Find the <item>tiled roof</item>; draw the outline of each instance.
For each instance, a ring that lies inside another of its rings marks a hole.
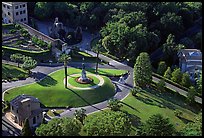
[[[20,95],[15,98],[14,99],[10,101],[10,104],[13,106],[18,107],[18,106],[21,101],[29,98],[32,102],[39,102],[39,100],[38,99],[34,97],[29,95],[23,95],[25,94],[21,95]]]

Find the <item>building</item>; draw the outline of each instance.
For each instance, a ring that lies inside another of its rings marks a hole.
[[[38,99],[32,96],[26,95],[19,95],[10,102],[11,114],[12,114],[11,118],[13,119],[15,123],[20,124],[18,125],[23,126],[25,119],[28,118],[31,129],[32,128],[40,125],[43,119],[43,115],[42,110],[40,106],[40,103]]]
[[[196,49],[183,49],[178,52],[179,62],[179,66],[182,72],[188,72],[191,78],[191,80],[194,80],[196,74],[199,78],[199,75],[202,70],[202,54],[200,50]]]
[[[8,23],[12,23],[21,22],[28,23],[28,15],[27,6],[27,2],[2,2],[2,22],[8,24]]]

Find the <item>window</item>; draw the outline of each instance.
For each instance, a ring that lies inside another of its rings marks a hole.
[[[10,15],[10,12],[8,12],[8,15]]]
[[[15,9],[18,9],[18,6],[15,6]]]
[[[7,9],[10,9],[9,5],[8,7],[7,5]]]
[[[25,4],[23,4],[23,7],[25,7]]]
[[[30,107],[30,104],[28,104],[28,107]],[[24,17],[24,19],[25,19],[25,18]]]
[[[36,119],[35,118],[37,117],[33,117],[33,124],[36,124]]]
[[[20,11],[20,14],[22,14],[22,11]]]
[[[22,6],[23,5],[20,5],[20,9]]]
[[[26,18],[24,18],[24,21],[26,21]]]
[[[18,12],[16,12],[16,15],[18,15]]]
[[[15,111],[18,113],[18,110]]]
[[[25,10],[23,10],[24,15],[25,14]]]
[[[10,19],[9,22],[10,23],[11,23]]]
[[[21,19],[21,22],[23,22],[23,19]]]
[[[15,107],[11,106],[11,109],[14,110],[14,108]]]
[[[3,3],[3,7],[5,8],[6,7]]]

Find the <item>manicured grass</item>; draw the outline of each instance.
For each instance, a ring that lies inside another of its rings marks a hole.
[[[88,73],[87,76],[88,77],[92,79],[94,80],[89,84],[81,84],[75,81],[75,79],[81,76],[81,74],[77,74],[77,76],[71,77],[68,79],[69,84],[73,85],[71,86],[79,87],[83,88],[92,86],[97,85],[100,81],[97,77],[93,76],[90,76]]]
[[[18,80],[20,78],[27,78],[28,76],[28,72],[20,68],[19,68],[16,66],[11,65],[7,64],[2,64],[2,79],[11,80]]]
[[[166,92],[162,93],[159,93],[153,90],[147,89],[149,90],[145,90],[142,92],[137,93],[137,97],[132,96],[131,92],[122,102],[123,102],[123,106],[120,110],[125,111],[132,115],[133,116],[132,123],[132,129],[130,135],[134,135],[136,132],[136,130],[141,122],[145,122],[151,116],[158,113],[162,114],[165,117],[169,118],[171,123],[174,125],[177,131],[181,130],[187,122],[192,121],[198,112],[201,109],[193,106],[188,106],[188,104],[180,97],[178,95]],[[175,116],[174,111],[178,108],[181,112],[182,110],[183,115],[179,118]],[[89,115],[87,117],[103,113],[100,111]],[[86,134],[83,130],[79,133],[84,136],[86,135]],[[105,111],[107,110],[111,110],[109,109],[105,109]]]
[[[162,114],[164,117],[168,117],[173,125],[175,126],[176,130],[181,130],[184,125],[188,122],[193,120],[198,111],[193,107],[188,106],[186,102],[179,98],[176,94],[162,93],[160,93],[152,90],[150,91],[144,91],[137,94],[137,97],[135,97],[130,94],[122,101],[126,104],[120,109],[126,111],[130,114],[133,114],[138,121],[136,122],[145,122],[151,116],[158,113]],[[183,113],[183,114],[182,118],[180,118],[176,117],[174,113],[175,109],[180,109]],[[133,128],[138,127],[133,124]],[[133,131],[132,134],[134,133]]]
[[[27,94],[33,96],[37,98],[41,101],[41,103],[47,107],[63,107],[70,106],[76,107],[85,106],[90,104],[94,104],[108,99],[114,95],[115,93],[114,86],[111,82],[109,78],[102,76],[105,82],[104,85],[95,89],[89,90],[84,90],[66,89],[63,82],[64,76],[64,69],[62,69],[52,74],[47,76],[46,78],[39,82],[24,86],[16,88],[10,90],[5,93],[4,98],[9,101],[17,96],[21,94]],[[69,68],[68,70],[68,74],[72,74],[81,73],[81,69]]]
[[[76,52],[80,55],[81,55],[85,57],[93,57],[91,55],[81,51]]]
[[[113,69],[104,69],[100,68],[99,70],[98,68],[98,72],[100,75],[113,76],[120,76],[125,74],[129,71],[125,70],[121,70]],[[93,69],[86,69],[89,71],[94,73],[95,71],[95,69],[91,68]]]

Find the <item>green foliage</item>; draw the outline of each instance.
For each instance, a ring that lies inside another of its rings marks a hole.
[[[24,124],[21,134],[23,136],[32,136],[32,132],[29,124],[29,121],[26,117]]]
[[[197,92],[196,91],[195,87],[191,86],[190,87],[187,94],[187,99],[190,104],[194,103],[195,101],[195,97]]]
[[[167,66],[165,62],[166,61],[160,61],[158,66],[157,73],[163,76],[166,70],[167,70]]]
[[[11,61],[16,62],[18,63],[18,67],[19,67],[19,63],[22,63],[23,61],[23,55],[19,53],[15,53],[17,54],[12,54],[10,57]]]
[[[21,67],[24,69],[29,71],[30,73],[30,70],[36,67],[37,65],[37,61],[32,59],[28,59],[30,60],[25,60],[25,61],[22,65]]]
[[[172,75],[171,80],[179,84],[181,83],[182,77],[182,71],[181,73],[180,68],[178,68],[174,69],[174,71],[172,73]]]
[[[196,78],[196,84],[197,90],[202,96],[202,70],[200,76],[197,80]]]
[[[84,123],[84,121],[87,116],[85,113],[87,111],[83,108],[82,108],[78,110],[75,110],[74,114],[75,118],[81,122],[83,125]]]
[[[78,136],[81,129],[81,124],[78,120],[67,117],[63,117],[61,118],[55,118],[50,121],[46,124],[42,124],[37,128],[35,132],[37,136]]]
[[[180,117],[184,114],[183,113],[181,110],[177,109],[174,111],[175,116]]]
[[[190,75],[187,73],[183,73],[181,83],[182,86],[189,88],[191,85]]]
[[[121,102],[117,99],[110,99],[108,102],[107,108],[108,107],[113,111],[119,111],[122,106],[123,106]]]
[[[187,123],[181,131],[182,136],[202,136],[202,112],[200,113],[195,117],[194,122],[191,122]]]
[[[166,85],[164,79],[160,79],[157,84],[157,88],[160,92],[164,92],[165,91],[165,87]]]
[[[84,130],[88,136],[126,136],[130,133],[131,127],[131,123],[129,117],[124,113],[119,111],[115,112],[111,111],[105,111],[101,113],[103,114],[98,114],[94,116],[91,116],[85,119],[85,121]]]
[[[171,73],[172,75],[171,70],[171,69],[172,68],[168,67],[164,74],[164,77],[168,79],[171,79]]]
[[[136,62],[134,66],[134,84],[139,86],[142,87],[146,86],[146,85],[151,83],[152,79],[152,70],[150,61],[148,53],[142,52],[143,53],[139,53],[141,54],[137,57]]]
[[[135,87],[131,89],[131,94],[134,96],[136,96],[138,92],[141,92],[143,90],[138,86]]]
[[[160,114],[157,114],[153,115],[142,125],[140,129],[139,134],[143,136],[174,136],[175,134],[175,130],[174,126],[170,123],[169,118],[165,118]]]

